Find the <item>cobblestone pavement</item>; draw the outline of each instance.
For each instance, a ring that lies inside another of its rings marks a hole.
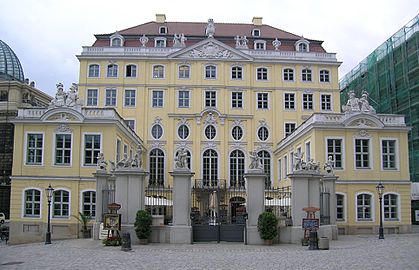
[[[133,250],[129,252],[122,252],[119,247],[103,247],[99,241],[80,239],[74,240],[54,241],[50,246],[42,243],[8,246],[4,242],[0,242],[0,269],[114,269],[118,270],[125,269],[246,269],[379,269],[383,270],[392,269],[419,269],[419,234],[406,234],[404,235],[386,235],[384,240],[379,240],[376,235],[350,236],[340,236],[338,240],[330,242],[330,250],[308,250],[306,246],[283,244],[269,246],[247,246],[235,243],[206,243],[189,245],[150,244],[145,246],[133,245]]]

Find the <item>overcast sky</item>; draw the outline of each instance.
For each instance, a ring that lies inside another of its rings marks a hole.
[[[245,0],[237,1],[227,0],[191,1],[161,0],[157,1],[105,0],[0,0],[0,39],[7,43],[15,52],[23,65],[25,77],[35,81],[37,88],[54,95],[56,82],[62,82],[67,90],[72,82],[78,82],[79,63],[75,55],[80,54],[83,46],[90,46],[95,41],[93,34],[109,33],[155,20],[155,13],[165,13],[167,21],[181,21],[204,22],[209,18],[213,18],[215,22],[242,23],[251,23],[253,16],[262,16],[264,24],[268,24],[286,31],[312,39],[323,40],[323,45],[327,52],[337,53],[337,59],[343,63],[339,70],[340,78],[346,74],[370,53],[410,20],[419,13],[419,0],[353,0],[349,1],[329,0]]]

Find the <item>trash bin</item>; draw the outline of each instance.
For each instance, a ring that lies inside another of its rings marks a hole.
[[[122,235],[122,240],[121,238],[122,242],[121,249],[123,251],[128,251],[132,250],[131,245],[130,233],[128,232],[124,232]]]
[[[327,237],[320,237],[319,241],[318,246],[320,250],[328,250],[329,248],[329,238]]]

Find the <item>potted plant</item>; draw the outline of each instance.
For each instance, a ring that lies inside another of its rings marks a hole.
[[[151,231],[152,217],[149,212],[148,212],[144,210],[139,210],[136,215],[136,220],[134,224],[135,228],[135,231],[140,244],[146,244],[148,243],[148,239],[151,234]]]
[[[260,214],[258,218],[258,222],[257,226],[260,237],[265,241],[265,244],[271,245],[278,232],[277,229],[278,221],[275,215],[271,212],[264,212]]]
[[[91,220],[91,216],[90,215],[86,215],[81,212],[79,212],[79,216],[73,216],[82,224],[82,228],[81,231],[83,235],[83,238],[91,238],[91,229],[87,226],[89,221]]]

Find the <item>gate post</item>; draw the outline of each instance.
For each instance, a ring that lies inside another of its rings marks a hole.
[[[330,193],[329,207],[330,211],[330,225],[321,226],[321,230],[320,231],[321,235],[319,236],[327,236],[330,238],[328,239],[337,240],[338,238],[338,232],[336,222],[336,194],[335,183],[338,177],[333,174],[326,174],[323,178],[323,185]]]
[[[191,179],[194,174],[186,167],[182,168],[175,168],[173,172],[170,172],[170,174],[173,178],[173,226],[170,227],[170,243],[185,244],[192,244],[192,229],[190,217],[191,209]]]
[[[298,170],[288,175],[291,181],[292,194],[291,207],[293,225],[288,239],[290,243],[301,243],[301,239],[305,236],[302,228],[302,219],[306,217],[306,213],[302,208],[309,207],[313,207],[320,208],[320,180],[322,176],[318,170]]]
[[[264,212],[265,188],[265,180],[266,174],[260,169],[249,169],[247,173],[245,173],[247,198],[246,206],[247,206],[248,219],[246,220],[247,224],[247,228],[245,238],[248,244],[263,244],[263,240],[260,238],[259,233],[257,228],[258,218],[261,213]]]
[[[102,192],[104,188],[108,186],[108,179],[112,176],[106,172],[108,171],[102,169],[98,169],[93,175],[96,179],[96,210],[95,221],[93,225],[92,235],[94,240],[99,240],[100,229],[100,225],[103,220],[103,192]]]

